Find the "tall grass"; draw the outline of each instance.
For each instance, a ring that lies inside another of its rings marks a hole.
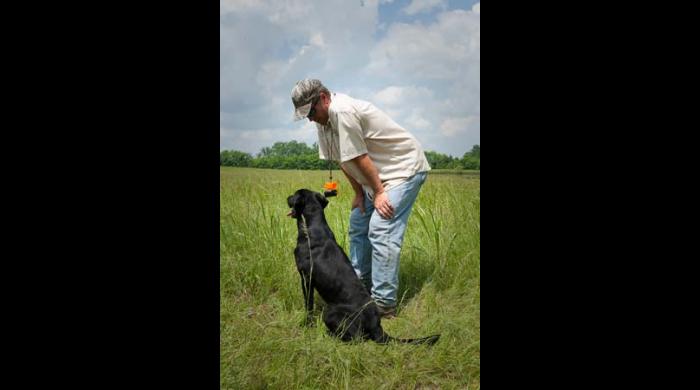
[[[319,191],[328,175],[322,171],[289,171],[242,168],[221,168],[220,253],[220,328],[221,350],[220,383],[222,389],[257,388],[301,389],[330,388],[359,389],[480,388],[480,175],[430,174],[418,197],[406,231],[400,266],[399,317],[381,322],[388,334],[399,337],[416,337],[442,333],[442,339],[433,347],[404,345],[379,345],[372,342],[343,343],[327,335],[319,315],[323,304],[318,296],[316,327],[302,327],[304,309],[300,281],[293,255],[297,234],[295,221],[287,216],[286,198],[301,187]],[[331,199],[325,211],[327,219],[341,246],[348,251],[347,231],[352,190],[340,172],[333,172],[341,179],[339,196]]]

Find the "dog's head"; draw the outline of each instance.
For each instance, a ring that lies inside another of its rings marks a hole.
[[[287,215],[293,218],[299,218],[305,210],[311,210],[315,208],[322,210],[328,205],[328,201],[322,194],[305,189],[298,190],[292,195],[287,198],[287,203],[291,210]]]

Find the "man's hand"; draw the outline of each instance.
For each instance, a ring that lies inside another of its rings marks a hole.
[[[393,218],[394,209],[390,202],[388,197],[385,192],[379,177],[376,167],[367,154],[363,154],[351,160],[364,175],[368,182],[368,186],[374,190],[374,194],[373,203],[375,208],[381,217],[385,219],[389,219]],[[362,187],[341,165],[341,168],[350,181],[356,194],[352,204],[352,209],[360,206],[360,210],[364,215],[364,197]]]
[[[374,206],[375,208],[382,218],[386,219],[390,219],[393,217],[394,209],[390,202],[386,192],[382,191],[374,194]]]
[[[364,215],[365,211],[364,202],[364,195],[362,191],[358,192],[356,192],[355,196],[352,202],[351,210],[356,209],[354,208],[359,208],[362,215]]]

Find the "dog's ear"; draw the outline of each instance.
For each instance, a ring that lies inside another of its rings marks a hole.
[[[325,209],[327,205],[329,202],[323,195],[319,193],[315,193],[315,196],[324,209]]]

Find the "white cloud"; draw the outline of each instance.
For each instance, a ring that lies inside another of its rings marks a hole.
[[[427,100],[431,99],[433,95],[432,91],[424,87],[408,86],[409,87],[393,86],[389,86],[374,94],[373,101],[376,103],[392,107],[404,105],[408,103],[418,103],[422,100]]]
[[[307,1],[299,0],[268,0],[264,1],[252,0],[220,0],[220,16],[224,16],[228,14],[247,14],[252,13],[259,14],[263,14],[271,21],[283,23],[297,20],[313,12],[315,5]]]
[[[396,122],[405,127],[416,136],[426,149],[459,156],[479,142],[480,136],[480,17],[476,12],[461,10],[452,10],[437,15],[437,21],[431,24],[392,24],[385,37],[375,45],[371,52],[371,61],[365,69],[368,78],[383,81],[385,86],[370,97],[379,105],[383,105]]]
[[[254,0],[220,0],[220,14],[236,11],[240,11],[249,9],[253,9],[261,6],[261,2]]]
[[[376,93],[373,100],[381,104],[390,105],[396,105],[400,101],[402,93],[402,88],[394,86],[390,86]]]
[[[475,14],[480,14],[480,3],[477,3],[472,6],[472,12],[477,13]]]
[[[256,152],[264,140],[286,140],[311,141],[315,132],[299,132],[299,122],[292,122],[292,106],[289,94],[295,82],[306,77],[318,78],[332,85],[339,81],[356,82],[364,64],[369,61],[368,48],[373,45],[373,38],[378,16],[378,0],[364,0],[364,5],[343,0],[329,0],[312,4],[301,0],[270,0],[266,1],[222,0],[220,4],[220,126],[226,130],[220,134],[220,148],[237,146],[241,150]]]
[[[310,43],[315,46],[319,47],[323,47],[325,46],[323,38],[323,36],[319,31],[311,36]]]
[[[444,10],[447,7],[446,0],[413,0],[407,7],[403,8],[403,12],[409,15],[413,15],[419,13],[432,11],[431,10],[436,7],[439,7]]]
[[[319,78],[332,90],[372,102],[415,135],[426,149],[460,156],[474,144],[479,143],[480,91],[480,3],[467,10],[452,10],[438,13],[432,23],[391,23],[391,19],[379,21],[378,6],[394,0],[364,0],[360,2],[341,0],[329,0],[312,4],[301,0],[220,0],[220,149],[234,149],[254,153],[274,142],[295,140],[309,144],[317,141],[315,126],[307,121],[293,122],[290,92],[295,82],[306,77]],[[447,5],[446,1],[413,1],[404,10],[417,13],[440,10]]]
[[[447,137],[452,137],[460,135],[474,130],[476,125],[479,121],[479,117],[475,116],[464,117],[448,118],[444,120],[440,126],[441,134]]]
[[[368,73],[377,73],[390,78],[391,81],[404,79],[416,75],[425,79],[456,79],[467,69],[480,66],[480,16],[470,11],[456,10],[440,14],[436,23],[426,26],[419,24],[395,24],[390,27],[386,37],[375,46],[370,54],[371,60],[366,69]]]
[[[429,129],[431,122],[427,120],[424,114],[425,108],[434,104],[434,95],[433,91],[425,87],[407,86],[389,86],[373,94],[370,99],[376,106],[384,111],[394,120],[411,132],[418,136],[417,131]]]
[[[418,109],[412,110],[410,115],[406,118],[405,122],[408,127],[415,130],[421,130],[430,129],[431,123],[424,118]]]
[[[369,99],[379,108],[388,114],[391,118],[416,136],[420,142],[421,138],[420,132],[430,130],[431,122],[425,115],[426,108],[435,104],[435,100],[433,91],[425,87],[407,86],[389,86],[373,94]]]

